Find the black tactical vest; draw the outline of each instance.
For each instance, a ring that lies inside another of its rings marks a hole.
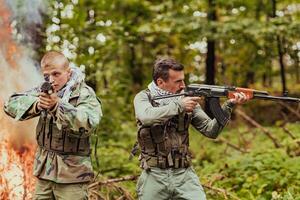
[[[189,139],[189,134],[188,130],[191,119],[191,114],[183,113],[182,114],[175,116],[162,124],[154,124],[150,126],[143,126],[141,122],[137,119],[138,132],[138,136],[137,140],[141,149],[141,153],[140,157],[141,163],[141,167],[144,169],[148,169],[152,167],[158,167],[163,169],[168,168],[185,168],[190,166]],[[147,89],[146,92],[153,107],[154,106],[159,106],[155,102],[151,100],[150,92]]]
[[[90,155],[91,150],[90,149],[90,137],[82,137],[85,130],[84,128],[80,128],[79,132],[75,132],[71,129],[62,127],[62,130],[59,130],[56,124],[54,123],[53,118],[49,113],[45,116],[40,116],[38,124],[36,130],[37,143],[41,148],[64,155],[75,155],[86,156]],[[79,98],[79,94],[70,98],[69,102],[76,107],[78,99]]]

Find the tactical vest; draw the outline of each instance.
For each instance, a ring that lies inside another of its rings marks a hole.
[[[183,114],[177,115],[163,123],[158,124],[154,124],[150,126],[145,126],[137,119],[138,133],[138,138],[137,138],[141,151],[140,159],[141,163],[141,167],[146,170],[152,167],[156,167],[164,169],[169,168],[185,168],[190,166],[189,138],[188,128],[192,118],[191,113],[181,113]],[[149,90],[146,90],[149,100],[154,107],[159,105],[152,100]]]
[[[36,131],[37,142],[40,147],[49,151],[55,152],[62,155],[75,155],[86,156],[90,155],[91,150],[90,149],[90,137],[82,137],[85,130],[84,128],[80,128],[79,133],[67,128],[62,127],[62,130],[59,130],[56,124],[55,124],[51,115],[47,114],[44,116],[40,116]],[[69,103],[76,107],[79,96],[80,95],[76,95],[70,98]],[[76,135],[76,137],[73,136]]]

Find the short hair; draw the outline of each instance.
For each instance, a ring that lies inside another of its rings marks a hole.
[[[69,66],[69,62],[67,58],[61,52],[55,51],[50,51],[46,53],[45,53],[41,60],[41,68],[44,69],[50,67],[54,67],[58,65],[65,67],[63,68],[68,68]]]
[[[182,71],[184,68],[184,66],[180,63],[176,61],[172,58],[158,58],[155,62],[153,69],[153,72],[152,76],[155,83],[157,84],[157,80],[158,78],[162,78],[165,81],[167,81],[169,77],[169,69],[171,69],[177,71]]]

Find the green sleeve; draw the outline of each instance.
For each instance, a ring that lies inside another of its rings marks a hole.
[[[38,97],[38,93],[37,89],[34,89],[27,92],[21,93],[16,93],[14,94],[5,102],[4,107],[4,111],[10,116],[16,120],[25,120],[38,116],[38,113],[32,112],[33,106],[36,101],[37,101]]]
[[[193,112],[192,122],[191,123],[199,132],[208,137],[211,138],[215,139],[220,133],[224,127],[220,124],[219,124],[215,118],[213,119],[212,119],[204,112],[200,106],[201,105],[198,105]],[[223,111],[230,115],[231,115],[233,104],[227,101],[227,102],[224,103],[222,107]]]
[[[80,136],[89,136],[93,129],[95,129],[100,121],[102,114],[101,105],[96,96],[94,92],[91,88],[85,87],[81,89],[78,101],[76,107],[67,102],[59,101],[56,112],[54,113],[55,117],[55,122],[59,128],[65,127],[74,131],[75,133],[82,134],[84,134]],[[84,133],[80,132],[80,130],[85,130]]]
[[[134,106],[136,118],[144,125],[151,125],[155,123],[162,123],[176,115],[177,115],[182,112],[183,112],[183,107],[180,100],[171,102],[167,105],[157,107],[153,107],[150,101],[146,92],[142,91],[136,95],[134,99]]]

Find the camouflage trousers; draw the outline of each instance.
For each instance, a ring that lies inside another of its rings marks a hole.
[[[137,193],[139,200],[178,200],[206,200],[206,195],[194,170],[190,167],[186,168],[176,169],[169,169],[151,168],[151,171],[143,171],[137,183]]]
[[[88,198],[88,193],[87,191],[88,183],[80,183],[68,184],[56,183],[54,182],[41,179],[37,179],[37,181],[35,189],[34,200],[87,200]]]

